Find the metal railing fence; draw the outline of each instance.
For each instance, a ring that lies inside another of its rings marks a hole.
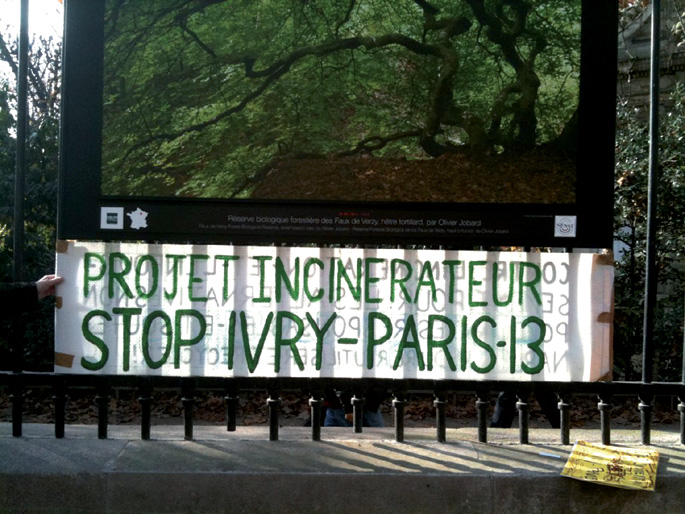
[[[318,441],[322,439],[321,422],[325,387],[352,390],[353,417],[353,433],[361,433],[365,390],[371,388],[385,390],[392,399],[395,441],[405,441],[405,411],[410,391],[431,391],[434,397],[436,441],[447,442],[446,411],[451,393],[473,394],[477,414],[478,442],[488,442],[488,425],[493,393],[500,391],[515,391],[520,444],[530,444],[530,410],[533,396],[537,393],[555,392],[560,420],[559,435],[561,444],[570,445],[572,399],[574,395],[596,395],[600,421],[601,440],[603,444],[611,444],[611,415],[614,397],[620,395],[639,399],[641,445],[651,445],[652,418],[655,395],[678,397],[677,411],[680,417],[680,443],[685,445],[685,384],[660,382],[526,382],[500,381],[432,381],[412,379],[395,380],[389,379],[251,378],[132,376],[92,376],[26,372],[18,373],[0,372],[0,386],[8,390],[12,406],[12,432],[15,437],[22,437],[24,392],[32,387],[50,387],[53,392],[55,438],[65,438],[66,412],[69,389],[87,389],[93,392],[98,418],[97,428],[98,438],[108,438],[108,412],[112,390],[124,388],[137,391],[141,412],[140,439],[150,440],[152,420],[151,415],[155,390],[170,389],[179,391],[183,407],[184,439],[193,440],[195,397],[198,391],[221,391],[224,396],[227,432],[237,431],[238,398],[240,391],[259,390],[267,392],[268,426],[269,440],[279,440],[280,391],[301,391],[308,396],[311,413],[311,440]]]

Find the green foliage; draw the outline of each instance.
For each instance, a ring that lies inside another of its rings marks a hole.
[[[11,207],[13,203],[14,177],[13,172],[15,160],[15,144],[11,132],[14,126],[14,119],[10,112],[11,91],[8,81],[0,78],[0,191],[3,201],[0,205],[0,270],[1,276],[0,281],[6,281],[11,277],[12,263],[11,251],[12,243],[10,230],[12,226],[11,213]]]
[[[647,194],[649,144],[649,131],[646,112],[631,107],[624,100],[619,103],[616,147],[616,166],[615,213],[616,239],[622,243],[624,251],[617,263],[616,290],[616,317],[614,343],[616,364],[627,379],[640,379],[640,373],[634,363],[642,351],[642,322],[644,306],[644,282],[646,250]],[[682,363],[682,356],[685,283],[685,223],[685,168],[682,157],[685,153],[685,86],[679,85],[670,96],[674,106],[661,116],[658,181],[656,258],[659,286],[654,342],[659,380],[679,380]]]
[[[48,39],[35,39],[31,45],[28,89],[29,105],[26,160],[27,164],[24,205],[25,213],[25,238],[23,256],[23,275],[26,280],[36,280],[43,276],[54,272],[55,227],[57,194],[57,168],[59,123],[58,98],[61,43]],[[16,151],[16,95],[15,91],[16,77],[8,76],[0,79],[0,282],[11,282],[13,278],[13,242]],[[42,302],[37,311],[9,320],[0,321],[0,368],[9,370],[11,341],[19,341],[24,350],[24,369],[51,371],[53,358],[53,303],[49,300]],[[9,43],[10,55],[2,57],[16,60],[16,48]],[[4,34],[0,34],[5,43],[11,39]]]
[[[523,133],[530,132],[533,145],[555,140],[576,109],[578,92],[580,0],[497,1],[436,0],[429,3],[406,0],[350,0],[215,2],[108,0],[107,5],[104,110],[103,188],[104,194],[219,197],[248,197],[268,163],[287,155],[334,155],[348,152],[370,137],[392,140],[375,150],[378,156],[428,158],[442,152],[473,147],[483,150],[532,143]]]

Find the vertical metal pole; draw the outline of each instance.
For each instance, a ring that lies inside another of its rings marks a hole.
[[[269,429],[269,441],[277,441],[279,438],[279,411],[281,400],[278,394],[275,390],[269,390],[268,393],[267,405],[268,409]]]
[[[598,395],[599,402],[598,403],[598,409],[600,412],[600,425],[602,444],[607,445],[611,445],[611,414],[613,398],[613,393],[610,384],[603,384]]]
[[[654,314],[657,282],[655,257],[656,251],[657,195],[659,156],[659,122],[660,90],[660,39],[661,17],[661,0],[652,0],[651,53],[650,113],[650,143],[648,189],[648,204],[646,254],[646,274],[643,342],[643,362],[642,379],[644,383],[651,383],[653,379],[653,348]]]
[[[447,403],[444,393],[436,388],[434,404],[436,411],[436,425],[437,435],[436,433],[437,442],[444,443],[447,441],[446,432],[446,411]]]
[[[679,404],[677,408],[680,414],[680,443],[685,445],[685,393],[681,393],[679,396]]]
[[[26,142],[28,111],[27,91],[28,85],[28,56],[29,52],[28,17],[28,0],[21,0],[19,43],[18,48],[17,96],[17,128],[15,172],[14,211],[13,236],[13,280],[20,283],[23,279],[24,229],[24,203],[26,176]],[[11,345],[12,351],[12,371],[19,374],[23,369],[24,362],[23,355],[24,351],[21,339],[15,332]]]
[[[317,397],[311,397],[309,400],[311,423],[311,433],[312,441],[321,441],[321,414],[323,402],[324,401]]]
[[[642,445],[651,445],[651,425],[654,395],[650,385],[644,385],[639,395],[640,402],[639,402],[638,407],[641,417],[641,429]]]
[[[394,416],[395,434],[395,441],[399,443],[404,442],[404,417],[405,407],[407,402],[403,398],[398,396],[393,399],[392,402]]]
[[[404,420],[405,412],[405,408],[407,404],[407,393],[406,384],[403,383],[392,392],[394,397],[392,403],[394,416],[395,436],[395,441],[399,443],[404,442],[405,426]]]
[[[67,389],[66,378],[62,376],[56,379],[54,385],[54,390],[53,401],[55,409],[55,438],[60,439],[65,437],[66,410],[67,398]]]
[[[518,400],[516,404],[519,415],[519,440],[520,444],[529,444],[529,422],[530,418],[529,409],[530,409],[529,400],[530,392],[527,389],[517,392]]]
[[[236,431],[237,413],[238,399],[237,388],[231,379],[226,379],[225,384],[225,389],[226,393],[224,400],[226,407],[226,413],[227,431],[231,432]]]
[[[193,440],[194,430],[194,409],[195,399],[194,397],[196,386],[194,379],[190,378],[183,378],[181,383],[182,395],[181,399],[184,413],[184,440]]]
[[[140,379],[139,387],[140,395],[138,399],[141,406],[141,440],[150,440],[151,434],[151,414],[152,392],[152,386],[149,377],[144,377]]]
[[[661,0],[652,0],[651,53],[650,112],[650,142],[649,161],[646,260],[645,298],[643,340],[643,359],[642,382],[649,385],[653,379],[653,357],[654,315],[656,299],[657,283],[656,255],[657,195],[659,156],[659,118],[660,96],[660,48],[661,26]],[[642,396],[640,405],[642,437],[643,444],[650,444],[651,422],[651,395],[647,394]]]
[[[323,392],[314,390],[311,394],[309,401],[310,411],[312,441],[321,441],[321,425],[322,409],[324,401],[323,398]]]
[[[363,410],[366,399],[363,397],[358,397],[356,392],[353,392],[353,396],[351,400],[353,411],[353,433],[363,433]]]
[[[98,413],[98,439],[107,439],[108,435],[108,418],[109,413],[108,409],[110,400],[110,388],[107,379],[102,379],[104,380],[98,381],[97,392],[95,400],[96,402]]]
[[[489,389],[485,388],[476,391],[477,400],[476,401],[478,432],[478,442],[483,443],[487,443],[487,425],[489,404],[488,400],[490,393]]]
[[[14,437],[22,437],[23,417],[23,391],[22,374],[14,373],[10,377],[10,400],[12,404],[12,432]]]
[[[13,270],[14,281],[19,282],[23,279],[24,216],[24,206],[26,163],[26,141],[28,110],[27,94],[28,82],[28,59],[29,49],[28,18],[29,0],[21,0],[21,15],[18,54],[17,99],[17,131],[14,206]]]
[[[681,382],[683,385],[679,398],[680,402],[677,409],[680,413],[680,442],[685,445],[685,336],[684,334],[683,347],[683,359],[681,371]],[[685,318],[684,320],[684,330],[685,328]]]
[[[566,445],[570,445],[570,415],[571,405],[568,400],[568,393],[564,391],[558,394],[559,401],[557,406],[560,411],[560,434],[561,444]]]

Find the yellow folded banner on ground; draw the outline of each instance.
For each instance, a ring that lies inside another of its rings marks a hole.
[[[621,488],[654,491],[659,455],[658,451],[595,444],[579,440],[575,445],[571,454],[561,474],[571,478]]]

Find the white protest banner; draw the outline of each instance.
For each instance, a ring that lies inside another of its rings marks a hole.
[[[547,381],[592,381],[608,376],[611,368],[611,318],[613,295],[613,268],[610,257],[594,254],[580,254],[295,247],[257,247],[80,242],[60,242],[57,258],[57,272],[66,279],[58,291],[60,300],[56,315],[55,372],[67,373],[194,376],[392,378]]]

